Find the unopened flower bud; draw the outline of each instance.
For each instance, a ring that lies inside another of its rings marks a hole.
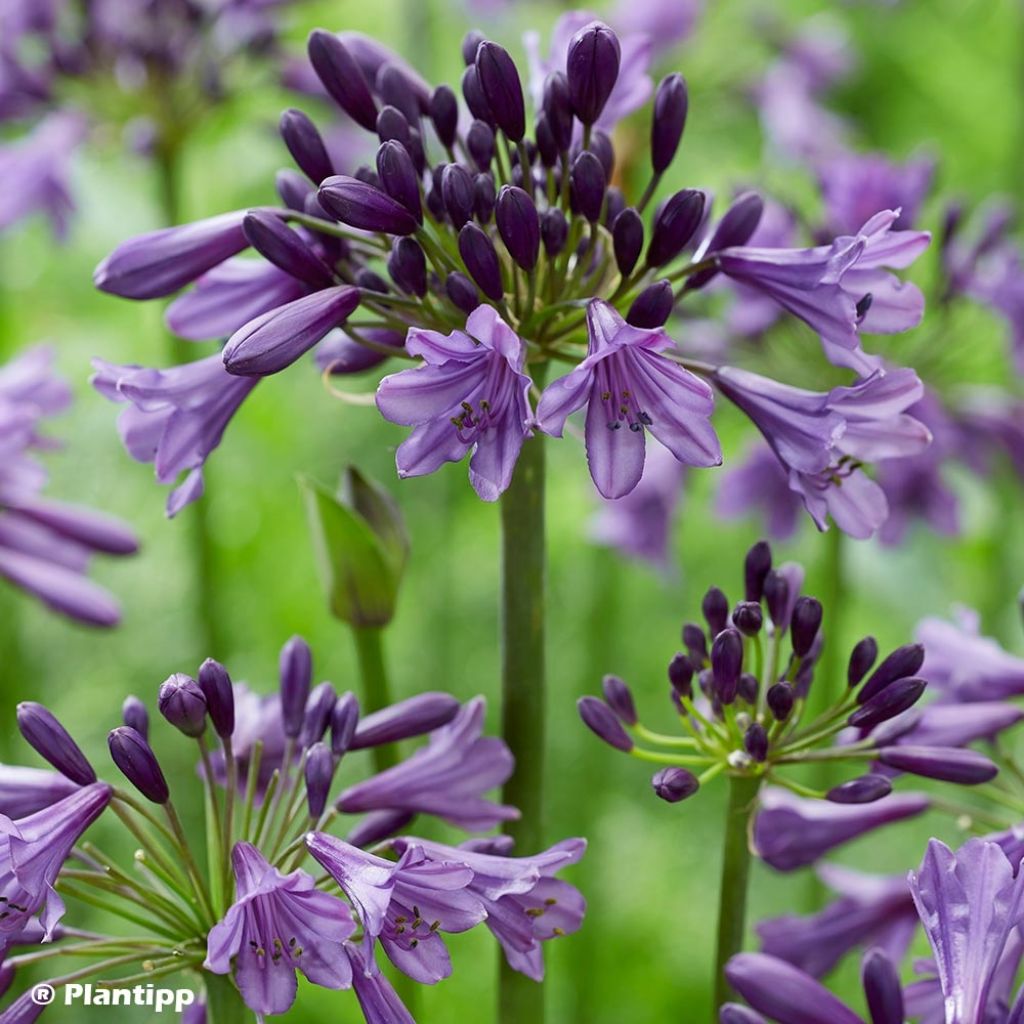
[[[473,204],[474,214],[478,222],[482,224],[489,222],[496,206],[496,191],[493,177],[488,173],[479,173],[474,176],[473,195]]]
[[[312,655],[309,646],[302,637],[294,636],[289,639],[281,650],[279,662],[280,694],[283,730],[286,737],[293,738],[297,737],[301,730],[312,677]]]
[[[521,142],[525,133],[525,104],[521,81],[514,61],[506,49],[491,41],[486,41],[479,44],[475,60],[480,85],[497,125],[511,142]]]
[[[392,140],[382,144],[378,150],[376,159],[377,169],[384,192],[399,203],[415,220],[418,224],[422,224],[422,212],[419,177],[414,163],[406,147],[399,142]],[[409,232],[396,232],[401,235]]]
[[[303,722],[297,742],[301,748],[308,748],[321,740],[326,733],[337,698],[332,683],[322,682],[311,690],[304,712]]]
[[[504,294],[500,264],[495,248],[489,236],[475,223],[469,222],[460,230],[458,238],[459,253],[470,275],[487,297],[496,302],[500,301]]]
[[[473,217],[474,201],[474,187],[473,178],[467,169],[459,164],[450,164],[444,167],[441,177],[441,188],[447,214],[456,230],[460,230]]]
[[[624,319],[632,326],[650,330],[662,327],[670,317],[674,306],[674,292],[670,281],[663,279],[648,286],[640,293],[631,305]]]
[[[108,736],[108,745],[111,756],[115,764],[133,786],[147,799],[156,804],[166,804],[169,798],[169,790],[166,779],[148,742],[139,732],[129,726],[122,726],[111,731]]]
[[[913,676],[919,671],[924,661],[925,652],[922,643],[902,645],[889,654],[875,670],[864,684],[857,696],[857,702],[863,704],[879,693],[897,679]]]
[[[541,219],[541,234],[547,256],[556,256],[564,249],[568,234],[568,223],[562,210],[554,207],[545,211]]]
[[[905,1019],[903,991],[899,973],[889,956],[881,949],[873,948],[865,954],[862,964],[862,983],[872,1024],[903,1024]]]
[[[212,659],[206,659],[200,667],[198,675],[198,684],[205,698],[209,715],[215,731],[222,738],[230,737],[234,733],[235,721],[235,708],[233,687],[229,674],[223,665]]]
[[[365,77],[358,63],[338,37],[332,33],[322,30],[316,30],[310,34],[308,42],[308,54],[313,67],[327,92],[350,117],[368,131],[375,131],[377,109]]]
[[[36,752],[68,779],[82,786],[88,785],[97,781],[95,772],[85,755],[53,714],[44,706],[36,702],[27,701],[18,703],[16,713],[18,727],[23,737]]]
[[[610,674],[603,677],[602,689],[606,703],[625,725],[637,725],[638,718],[632,693],[629,687],[620,677]]]
[[[763,725],[755,721],[749,726],[744,735],[744,747],[754,761],[761,763],[766,760],[768,751],[768,737]]]
[[[451,150],[455,141],[458,123],[458,106],[457,99],[453,91],[447,85],[441,85],[434,90],[430,102],[430,116],[439,140],[446,149]]]
[[[756,704],[758,697],[760,684],[756,676],[750,673],[741,673],[738,688],[738,696],[748,704],[752,705]]]
[[[746,192],[737,197],[717,225],[706,245],[701,246],[701,253],[705,258],[725,249],[746,244],[757,228],[763,213],[763,202],[760,196],[753,192]],[[686,280],[686,290],[700,289],[719,274],[717,267],[711,267],[690,276]]]
[[[332,754],[339,759],[350,749],[358,725],[360,711],[358,699],[349,691],[339,696],[332,711],[330,726]]]
[[[466,104],[474,118],[493,127],[496,123],[494,116],[480,82],[478,68],[474,64],[466,66],[461,81],[461,88]]]
[[[297,165],[315,185],[319,185],[325,178],[333,175],[334,170],[321,135],[311,119],[302,111],[293,108],[287,110],[282,114],[279,124],[279,129],[281,136]]]
[[[588,148],[600,161],[604,170],[606,179],[611,181],[614,171],[615,159],[614,146],[611,139],[606,133],[599,130],[593,130]]]
[[[760,603],[756,601],[745,601],[737,605],[732,614],[732,622],[743,635],[750,637],[756,636],[763,626],[763,615]]]
[[[486,172],[489,168],[495,154],[495,141],[493,129],[484,121],[477,119],[471,125],[467,134],[466,141],[467,150],[480,171]]]
[[[595,21],[579,30],[571,39],[566,57],[566,74],[569,98],[573,112],[584,125],[592,125],[600,116],[618,78],[621,58],[621,50],[619,40],[613,31],[603,23]]]
[[[425,254],[417,241],[409,236],[393,239],[392,248],[387,261],[387,269],[392,279],[399,288],[408,294],[423,297],[427,290],[427,268]]]
[[[692,680],[694,672],[693,663],[688,655],[679,652],[675,654],[668,667],[668,677],[674,691],[681,696],[688,698],[692,697]]]
[[[425,692],[378,710],[361,719],[351,744],[351,749],[361,749],[398,741],[430,732],[445,725],[453,719],[460,709],[459,701],[449,694],[441,692]]]
[[[398,235],[409,235],[416,231],[418,224],[417,218],[403,205],[386,192],[358,179],[342,175],[337,175],[324,179],[316,196],[326,211],[343,223],[363,230]]]
[[[805,657],[811,649],[821,625],[823,612],[821,603],[815,598],[801,596],[795,603],[790,626],[792,647],[795,654],[799,657]]]
[[[795,699],[793,688],[789,682],[780,682],[771,686],[767,691],[766,698],[768,706],[776,720],[782,722],[787,720],[792,711]]]
[[[485,41],[486,37],[483,33],[478,30],[470,30],[463,38],[461,45],[461,54],[465,65],[469,66],[475,64],[477,52],[481,43]]]
[[[495,209],[495,219],[499,232],[509,254],[517,265],[528,272],[536,266],[540,245],[540,222],[535,204],[528,194],[521,188],[505,185],[499,192]]]
[[[590,151],[583,151],[574,160],[571,170],[571,181],[572,193],[575,200],[575,206],[583,217],[593,224],[600,220],[607,182],[605,171],[599,159]]]
[[[911,707],[920,699],[927,685],[923,679],[907,678],[895,681],[862,705],[848,717],[847,724],[853,727],[867,730],[897,716]]]
[[[690,241],[702,222],[706,197],[702,191],[686,189],[676,193],[661,207],[655,216],[651,240],[648,247],[646,259],[649,266],[657,268],[676,258]]]
[[[335,764],[331,749],[322,742],[316,742],[308,749],[304,771],[308,809],[311,820],[319,819],[325,808],[334,774]]]
[[[612,710],[600,699],[589,695],[578,699],[577,708],[582,720],[601,740],[618,749],[627,752],[632,750],[634,743]]]
[[[878,762],[897,770],[937,780],[966,785],[976,785],[989,781],[998,774],[998,767],[984,756],[972,750],[954,748],[914,746],[907,745],[881,748],[878,752]]]
[[[385,62],[377,71],[374,86],[383,103],[395,107],[405,116],[410,126],[418,124],[421,112],[426,112],[429,100],[426,96],[422,106],[415,88],[406,74],[393,62]]]
[[[727,628],[715,637],[711,651],[711,664],[716,695],[723,705],[731,704],[736,700],[743,656],[743,642],[741,634],[735,629]]]
[[[148,711],[144,703],[137,696],[129,695],[122,704],[122,721],[125,726],[135,729],[143,738],[147,738],[149,724]]]
[[[768,572],[764,579],[763,586],[763,595],[771,621],[777,628],[785,621],[790,595],[789,585],[784,575],[773,570]]]
[[[888,795],[892,789],[891,780],[886,776],[875,773],[869,773],[863,776],[849,780],[834,787],[826,793],[826,799],[831,802],[843,804],[857,804],[874,802]]]
[[[749,602],[759,602],[763,596],[765,580],[772,567],[772,557],[770,545],[762,540],[753,545],[746,554],[744,564],[744,575],[745,599]]]
[[[712,636],[716,635],[728,626],[729,606],[728,599],[722,590],[713,586],[707,591],[702,600],[702,611]]]
[[[332,271],[298,234],[283,223],[277,216],[261,211],[252,211],[243,219],[243,230],[249,243],[272,264],[315,288],[325,288],[334,283]]]
[[[480,305],[480,298],[476,286],[463,274],[459,272],[451,272],[445,280],[445,290],[448,297],[453,304],[464,313],[469,314]]]
[[[693,773],[681,767],[675,766],[670,766],[659,770],[652,778],[652,786],[656,795],[663,800],[670,803],[676,803],[686,799],[695,794],[699,788],[699,781]]]
[[[560,153],[568,151],[572,143],[574,120],[567,79],[564,73],[560,71],[550,72],[545,80],[542,101],[542,108],[551,130],[556,147]]]
[[[660,175],[668,168],[675,156],[684,131],[688,109],[688,92],[685,78],[680,73],[672,73],[662,80],[658,87],[654,100],[651,130],[651,161],[654,172]]]
[[[695,663],[700,663],[707,659],[706,638],[704,632],[698,625],[691,623],[685,623],[682,629],[682,640]]]
[[[617,267],[621,275],[626,278],[634,269],[643,248],[644,238],[644,228],[642,218],[635,208],[628,207],[617,216],[612,225],[613,248]]]
[[[205,731],[207,707],[206,698],[196,681],[183,673],[175,673],[161,684],[158,695],[158,707],[160,712],[169,723],[186,735],[193,738],[200,736]]]

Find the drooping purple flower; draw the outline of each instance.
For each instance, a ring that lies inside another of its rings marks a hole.
[[[762,793],[753,831],[753,842],[759,856],[772,867],[781,871],[789,871],[810,864],[829,851],[879,827],[918,815],[929,807],[929,798],[920,794],[894,794],[870,804],[846,805],[798,797],[779,787],[767,787]]]
[[[188,504],[201,496],[203,489],[203,466],[208,456],[218,447],[229,422],[261,378],[255,377],[237,377],[227,373],[220,354],[164,370],[134,366],[119,366],[94,359],[93,386],[105,397],[115,402],[129,404],[119,418],[119,431],[126,450],[137,461],[154,463],[157,479],[162,484],[174,483],[183,472],[186,476],[167,497],[167,514],[172,517]]]
[[[84,786],[48,807],[16,820],[0,814],[0,893],[3,897],[6,911],[0,918],[0,951],[10,937],[21,930],[29,919],[39,913],[45,939],[49,938],[65,910],[64,904],[54,887],[60,869],[83,833],[100,815],[111,799],[111,786],[96,782]]]
[[[1006,701],[980,701],[969,703],[950,703],[934,702],[921,709],[911,709],[881,726],[874,735],[879,736],[884,729],[892,736],[891,745],[905,745],[931,747],[962,747],[979,740],[993,740],[1002,732],[1018,723],[1024,716],[1024,710]]]
[[[312,983],[335,990],[352,986],[352,969],[343,944],[356,929],[346,902],[316,889],[313,877],[300,869],[285,875],[269,864],[260,852],[248,842],[238,842],[231,853],[235,880],[235,900],[225,917],[210,930],[204,968],[219,975],[232,972],[246,1005],[258,1015],[285,1013],[293,1004],[297,988],[296,971],[301,971]]]
[[[473,840],[457,848],[412,837],[403,837],[392,841],[399,852],[418,847],[431,862],[443,863],[453,861],[466,864],[474,874],[467,890],[479,898],[487,914],[485,923],[501,944],[510,967],[539,982],[544,978],[543,942],[572,933],[580,927],[586,906],[585,900],[575,887],[554,876],[563,868],[578,862],[586,850],[586,841],[582,839],[565,840],[534,856],[510,857],[484,849],[475,849]]]
[[[654,441],[646,453],[643,474],[637,486],[622,498],[603,501],[590,522],[590,535],[598,543],[612,547],[628,557],[643,560],[664,571],[669,571],[671,560],[671,533],[679,504],[683,496],[684,469],[668,449]]]
[[[402,849],[398,862],[386,860],[323,833],[310,833],[306,839],[307,849],[335,880],[357,910],[369,945],[377,939],[397,968],[421,984],[434,984],[451,974],[450,958],[440,932],[458,933],[470,930],[485,919],[485,906],[469,888],[474,876],[473,870],[458,858],[430,860],[414,840]]]
[[[546,388],[537,407],[537,423],[543,432],[561,437],[568,415],[587,405],[586,442],[591,475],[597,488],[605,498],[614,499],[628,494],[640,481],[644,466],[646,429],[650,431],[684,465],[713,466],[721,463],[721,448],[709,419],[714,404],[709,385],[662,354],[674,344],[663,330],[645,330],[628,325],[612,306],[596,298],[589,304],[587,315],[589,339],[588,355],[578,367]]]
[[[984,1019],[992,978],[1012,929],[1019,923],[1024,890],[1024,872],[1017,875],[1002,849],[994,843],[972,838],[955,853],[938,840],[931,839],[919,872],[910,873],[909,880],[915,904],[935,955],[937,970],[945,1003],[947,1024],[971,1024]]]
[[[12,819],[23,818],[49,807],[78,789],[78,785],[60,773],[43,769],[10,765],[0,765],[0,814]]]
[[[384,810],[433,814],[471,831],[482,831],[519,816],[517,809],[488,801],[482,794],[506,781],[513,768],[511,753],[501,739],[481,736],[485,706],[483,698],[476,698],[465,705],[451,722],[431,733],[428,744],[395,766],[345,790],[337,801],[338,808],[347,814]]]
[[[417,1024],[390,983],[380,970],[373,957],[366,958],[364,949],[347,942],[344,947],[351,966],[353,987],[367,1024]]]
[[[783,959],[814,977],[824,977],[849,951],[859,947],[880,947],[897,963],[901,962],[911,942],[918,923],[917,915],[907,880],[902,876],[879,876],[865,874],[846,867],[824,863],[816,871],[828,887],[839,894],[839,898],[817,913],[806,916],[787,915],[760,922],[756,928],[764,953]]]
[[[422,357],[425,365],[383,378],[377,390],[377,406],[386,419],[416,428],[399,447],[396,460],[400,477],[417,476],[433,472],[446,462],[460,461],[470,451],[470,481],[481,499],[494,502],[509,485],[523,441],[529,436],[527,394],[532,380],[523,372],[525,345],[491,306],[481,306],[470,314],[464,331],[453,331],[449,336],[421,329],[411,329],[405,342],[408,354]]]

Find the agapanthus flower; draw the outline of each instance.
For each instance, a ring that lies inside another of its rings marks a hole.
[[[12,819],[21,818],[47,808],[75,791],[77,785],[59,773],[42,769],[8,765],[0,765],[0,814]]]
[[[47,347],[33,347],[0,367],[0,576],[38,598],[59,614],[92,626],[111,627],[120,621],[120,608],[109,592],[85,576],[93,554],[123,556],[135,553],[138,543],[134,532],[120,520],[83,507],[43,497],[47,476],[35,453],[55,446],[40,430],[43,420],[64,410],[72,401],[69,387],[53,370],[53,352]]]
[[[482,792],[508,778],[512,758],[502,740],[481,738],[483,701],[463,705],[443,692],[426,692],[361,717],[356,697],[315,680],[312,653],[301,637],[292,637],[281,650],[278,692],[271,701],[232,683],[227,668],[209,658],[193,676],[175,672],[161,687],[158,704],[164,727],[197,746],[198,776],[165,773],[149,741],[150,723],[139,699],[124,701],[121,724],[108,735],[110,757],[130,789],[116,789],[101,780],[72,737],[49,710],[28,701],[19,706],[18,722],[25,739],[65,777],[60,786],[45,772],[5,768],[7,808],[40,807],[13,820],[0,811],[0,998],[34,956],[13,947],[53,942],[46,956],[63,954],[65,940],[74,939],[75,969],[52,980],[55,990],[95,971],[117,984],[159,966],[162,975],[188,971],[204,981],[207,999],[239,1016],[250,1010],[258,1019],[287,1012],[297,997],[297,972],[322,989],[352,989],[368,1024],[411,1024],[412,1017],[377,965],[377,946],[417,984],[436,984],[453,970],[442,934],[464,932],[486,922],[513,968],[537,980],[543,975],[542,943],[578,929],[585,909],[581,895],[556,874],[582,857],[584,840],[567,840],[537,854],[510,858],[508,837],[492,837],[463,847],[446,847],[410,834],[391,840],[417,814],[436,814],[456,824],[482,830],[519,813],[484,800]],[[428,743],[388,770],[347,789],[334,804],[329,796],[348,752],[381,748],[425,735]],[[106,918],[127,921],[131,938],[56,925],[66,911],[59,892],[103,906]],[[110,803],[131,834],[132,868],[96,844],[78,840]],[[187,834],[174,804],[180,788],[198,778],[206,790],[208,836]],[[35,1019],[31,988],[0,1009],[2,1022]],[[372,810],[344,841],[331,834],[342,814]],[[270,772],[262,778],[264,753]]]
[[[460,90],[430,86],[398,56],[364,35],[315,30],[307,46],[320,93],[379,143],[374,166],[351,166],[335,154],[310,118],[292,109],[281,116],[280,133],[300,172],[283,170],[275,179],[281,205],[225,214],[124,243],[99,266],[97,284],[129,299],[171,294],[194,281],[196,287],[170,304],[170,326],[192,339],[231,334],[222,356],[228,373],[252,380],[278,372],[313,348],[318,366],[333,373],[362,372],[392,355],[422,363],[417,369],[384,377],[376,401],[385,418],[415,428],[397,452],[402,476],[423,475],[470,454],[470,477],[480,496],[493,501],[509,486],[520,450],[534,426],[559,434],[570,411],[588,405],[587,447],[593,476],[603,497],[620,498],[642,478],[644,435],[648,430],[685,464],[712,467],[722,458],[709,422],[714,365],[690,359],[669,321],[675,307],[717,277],[741,282],[774,307],[791,310],[823,330],[831,356],[868,374],[877,364],[860,349],[860,330],[904,330],[920,319],[920,294],[885,269],[907,267],[928,241],[923,233],[892,232],[895,212],[878,211],[856,233],[807,250],[756,235],[763,204],[747,193],[706,232],[707,195],[686,187],[652,203],[679,148],[688,115],[689,93],[682,75],[668,74],[654,91],[647,186],[634,200],[615,185],[616,153],[610,129],[649,97],[648,37],[623,38],[587,12],[572,12],[559,21],[552,59],[527,90],[510,53],[478,31],[466,34]],[[197,455],[175,468],[193,470],[174,506],[198,494]],[[569,363],[568,376],[552,382],[549,363]],[[551,381],[534,407],[530,381]],[[238,256],[253,248],[265,263]]]
[[[746,458],[741,464],[731,467],[723,474],[716,497],[715,506],[717,513],[727,518],[739,518],[756,510],[770,537],[776,540],[785,540],[792,536],[801,520],[802,497],[790,487],[790,476],[769,445],[757,440],[749,447]]]

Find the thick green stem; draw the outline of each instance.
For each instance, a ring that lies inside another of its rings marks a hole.
[[[203,977],[206,993],[206,1016],[207,1024],[249,1024],[253,1016],[251,1011],[247,1009],[238,990],[229,976],[204,972]]]
[[[717,951],[715,973],[715,999],[712,1018],[713,1022],[718,1022],[718,1008],[732,997],[733,993],[725,977],[725,966],[731,957],[742,950],[745,932],[748,889],[751,860],[748,831],[751,814],[761,783],[761,778],[735,775],[729,777],[729,798],[727,807],[722,862],[718,923]]]
[[[392,703],[389,680],[384,660],[382,637],[383,629],[379,627],[367,627],[352,626],[355,642],[362,686],[362,712],[366,714],[382,709]],[[397,750],[393,744],[372,748],[376,771],[382,771],[394,765],[398,759]]]
[[[521,819],[506,824],[505,831],[514,838],[517,855],[537,853],[544,846],[543,793],[545,739],[545,545],[544,505],[545,489],[545,449],[540,435],[524,443],[511,485],[502,497],[502,733],[515,758],[515,771],[503,790],[504,802],[520,808]],[[502,959],[499,998],[499,1021],[503,1024],[544,1024],[543,987],[509,968]]]

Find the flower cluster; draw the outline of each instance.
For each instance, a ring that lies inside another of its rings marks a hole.
[[[19,704],[18,725],[27,742],[57,770],[0,767],[0,881],[6,910],[0,914],[0,976],[6,989],[19,968],[71,953],[97,962],[49,981],[54,988],[91,976],[114,988],[180,971],[200,972],[208,994],[224,975],[232,981],[216,998],[239,998],[259,1017],[286,1012],[296,998],[297,972],[326,989],[353,989],[369,1024],[413,1021],[378,965],[378,949],[405,975],[420,984],[434,984],[452,973],[444,936],[485,924],[499,941],[511,967],[538,981],[544,976],[543,943],[578,929],[585,905],[577,890],[555,875],[582,856],[586,842],[572,838],[533,856],[511,857],[508,837],[486,836],[457,847],[400,834],[420,813],[480,833],[519,815],[516,809],[489,801],[484,794],[510,776],[513,761],[502,740],[482,737],[483,700],[461,704],[445,693],[425,693],[363,716],[353,693],[337,694],[329,682],[312,687],[312,653],[299,637],[282,649],[280,692],[262,697],[233,682],[222,665],[207,659],[194,679],[179,672],[161,684],[158,703],[162,718],[197,743],[208,811],[207,870],[176,812],[167,778],[149,742],[149,719],[144,703],[130,696],[108,740],[111,759],[139,795],[97,780],[95,769],[62,725],[39,703]],[[133,938],[67,929],[62,896],[98,905],[142,928]],[[130,868],[81,836],[108,806],[128,828],[138,847]],[[341,762],[350,751],[372,750],[381,771],[330,796]],[[3,1024],[40,1012],[26,991],[0,1013]],[[396,744],[422,735],[428,743],[400,760]],[[343,840],[332,832],[346,814],[360,816]],[[325,872],[318,877],[303,868],[308,856]]]
[[[93,554],[124,556],[137,551],[137,538],[126,524],[88,509],[42,497],[47,476],[35,453],[53,446],[53,442],[40,433],[41,420],[65,410],[72,400],[69,387],[52,371],[53,353],[45,347],[35,347],[0,367],[0,577],[40,599],[57,612],[89,625],[105,627],[116,625],[120,617],[119,605],[107,591],[89,580],[85,574]]]
[[[918,643],[901,646],[879,661],[877,643],[869,636],[852,648],[845,680],[816,679],[824,645],[823,607],[815,598],[800,594],[804,570],[793,562],[773,568],[770,547],[762,540],[747,553],[744,566],[743,600],[731,606],[722,589],[711,587],[701,603],[707,628],[688,622],[681,633],[686,650],[675,655],[669,666],[670,695],[683,735],[675,736],[653,731],[640,722],[629,686],[614,675],[603,679],[604,698],[582,697],[578,706],[584,723],[608,744],[640,759],[664,765],[651,780],[656,795],[674,803],[694,795],[702,784],[722,773],[778,784],[763,791],[753,841],[762,859],[784,871],[811,862],[826,850],[877,825],[924,811],[928,799],[915,794],[891,795],[893,775],[904,773],[971,786],[995,777],[997,765],[965,744],[993,733],[993,720],[960,720],[932,729],[926,716],[906,717],[928,686],[920,674],[926,653]],[[786,766],[823,762],[872,762],[871,770],[821,793],[786,776]],[[812,688],[818,691],[829,688],[824,710],[809,722],[805,713]],[[1016,719],[999,716],[1003,728]]]
[[[193,341],[229,337],[224,350],[188,371],[99,366],[97,384],[106,396],[132,404],[121,425],[131,455],[155,463],[162,482],[190,473],[168,503],[172,513],[197,495],[200,467],[250,388],[322,343],[317,361],[331,373],[356,372],[397,356],[421,364],[381,380],[376,403],[385,419],[413,428],[396,456],[400,476],[422,475],[469,455],[471,482],[482,499],[495,500],[509,484],[522,443],[536,431],[561,437],[568,417],[582,410],[590,474],[604,498],[620,499],[638,486],[650,433],[683,465],[707,467],[721,463],[720,443],[709,421],[715,387],[751,417],[768,438],[819,526],[829,515],[861,535],[876,528],[885,511],[863,467],[882,450],[918,451],[930,441],[927,429],[904,415],[919,387],[909,370],[889,375],[861,349],[861,332],[906,330],[921,318],[921,294],[889,272],[909,265],[929,242],[925,233],[896,230],[897,212],[881,210],[826,244],[800,249],[751,244],[764,212],[759,196],[746,192],[713,221],[708,196],[698,189],[679,189],[646,213],[681,144],[690,103],[684,77],[669,73],[654,90],[647,188],[635,199],[618,189],[611,129],[646,96],[646,61],[630,60],[614,31],[598,20],[582,20],[537,68],[532,122],[520,73],[507,49],[473,31],[464,39],[461,90],[468,117],[449,86],[430,87],[400,58],[360,34],[313,31],[307,47],[312,68],[335,105],[379,141],[374,167],[339,168],[313,121],[296,109],[281,115],[280,134],[302,173],[281,171],[276,183],[283,206],[239,211],[129,240],[102,262],[94,276],[99,289],[135,300],[171,295],[195,282],[167,311],[171,329]],[[730,280],[808,323],[821,337],[827,359],[858,374],[852,386],[817,395],[685,357],[666,325],[679,304],[718,278]],[[572,369],[542,386],[560,362]],[[795,448],[791,416],[802,423]],[[251,247],[263,260],[238,258]]]

